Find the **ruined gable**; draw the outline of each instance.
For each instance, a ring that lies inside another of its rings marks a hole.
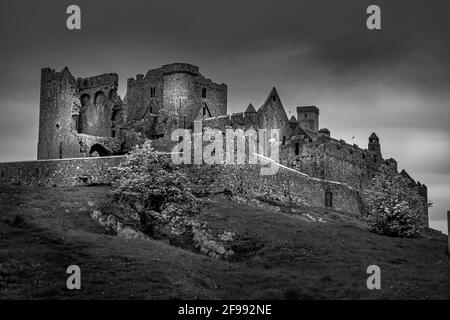
[[[275,87],[273,87],[271,91],[263,105],[261,106],[257,112],[261,119],[261,128],[275,128],[280,129],[280,140],[289,136],[289,121],[282,103],[280,98]]]

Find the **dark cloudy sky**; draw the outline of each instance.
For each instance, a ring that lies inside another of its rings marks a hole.
[[[66,64],[75,76],[86,76],[116,71],[120,78],[120,94],[124,95],[127,78],[170,62],[188,62],[199,66],[202,73],[216,81],[228,84],[229,112],[243,111],[250,101],[256,106],[261,106],[272,86],[276,86],[286,108],[291,116],[298,105],[315,105],[320,108],[320,126],[329,128],[333,136],[366,147],[368,137],[373,130],[380,136],[384,158],[393,157],[415,178],[429,186],[429,198],[436,204],[432,210],[432,220],[442,220],[450,206],[450,143],[449,117],[450,113],[450,25],[448,1],[403,0],[387,1],[344,0],[246,1],[187,0],[70,1],[42,1],[2,0],[0,4],[0,32],[2,44],[0,48],[0,161],[36,159],[38,125],[40,68],[49,66],[60,71]],[[382,15],[382,31],[370,31],[365,28],[366,9],[369,4],[379,4]],[[66,30],[66,7],[77,3],[82,9],[82,31]]]

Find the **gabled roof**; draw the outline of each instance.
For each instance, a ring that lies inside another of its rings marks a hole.
[[[245,109],[245,113],[256,113],[256,111],[252,104],[250,103],[246,110]]]
[[[375,133],[374,131],[369,137],[370,138],[378,138],[378,137]]]
[[[270,92],[263,105],[263,106],[269,103],[270,103],[271,100],[273,100],[274,96],[279,102],[280,100],[279,96],[275,87],[273,87]]]
[[[150,116],[153,115],[155,114],[150,112],[150,107],[157,107],[157,105],[154,99],[152,99],[143,113],[141,117],[141,119],[143,119],[148,115]]]
[[[294,115],[293,115],[290,120],[292,122],[293,122],[297,121]]]
[[[284,119],[283,120],[287,122],[289,121],[286,112],[279,96],[275,87],[273,87],[270,92],[263,105],[257,111],[259,115],[263,116],[263,115],[266,111],[273,112],[280,114]]]
[[[195,113],[196,117],[201,116],[199,117],[203,117],[203,116],[202,112],[201,112],[204,107],[205,107],[207,111],[208,117],[212,117],[212,115],[206,102],[202,103],[204,104],[200,104],[200,105],[197,109]]]
[[[301,128],[308,138],[309,138],[313,141],[316,140],[317,136],[317,132],[315,132],[305,128]]]

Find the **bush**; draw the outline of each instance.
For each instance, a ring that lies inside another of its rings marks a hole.
[[[152,146],[152,142],[148,140],[141,146],[136,146],[119,166],[110,169],[112,180],[112,190],[114,198],[125,207],[125,215],[121,213],[121,220],[132,226],[141,230],[147,235],[155,239],[164,239],[179,245],[191,245],[201,252],[213,258],[227,258],[234,254],[230,244],[234,241],[235,234],[231,232],[224,232],[218,235],[214,235],[204,222],[200,222],[193,219],[194,215],[200,212],[199,203],[189,186],[189,182],[185,175],[174,166],[167,155],[157,153]],[[188,236],[191,240],[185,241]],[[102,206],[108,210],[107,205]]]
[[[417,235],[423,228],[425,224],[423,212],[423,202],[417,190],[408,185],[408,181],[402,176],[395,172],[391,172],[389,168],[383,165],[380,169],[379,173],[373,178],[369,187],[365,192],[365,203],[370,227],[373,232],[392,236],[409,237]]]
[[[188,179],[171,163],[170,158],[166,155],[157,153],[153,148],[150,140],[148,140],[141,146],[136,146],[118,167],[111,168],[112,182],[112,191],[115,199],[131,208],[137,215],[143,231],[152,236],[158,223],[165,223],[168,221],[179,221],[181,217],[189,217],[199,212],[199,205],[189,186]]]

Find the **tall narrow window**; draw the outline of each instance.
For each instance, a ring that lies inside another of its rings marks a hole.
[[[202,88],[202,98],[206,98],[207,90],[206,88]]]
[[[151,87],[150,90],[150,97],[153,98],[156,96],[156,89],[155,87]]]
[[[332,207],[332,195],[333,195],[330,191],[326,191],[325,196],[325,207],[330,208]]]
[[[295,155],[299,155],[300,147],[299,143],[297,143],[299,142],[295,143]]]
[[[206,114],[206,107],[203,107],[203,118]]]
[[[283,136],[282,145],[285,145],[286,143],[286,138],[287,137]]]

